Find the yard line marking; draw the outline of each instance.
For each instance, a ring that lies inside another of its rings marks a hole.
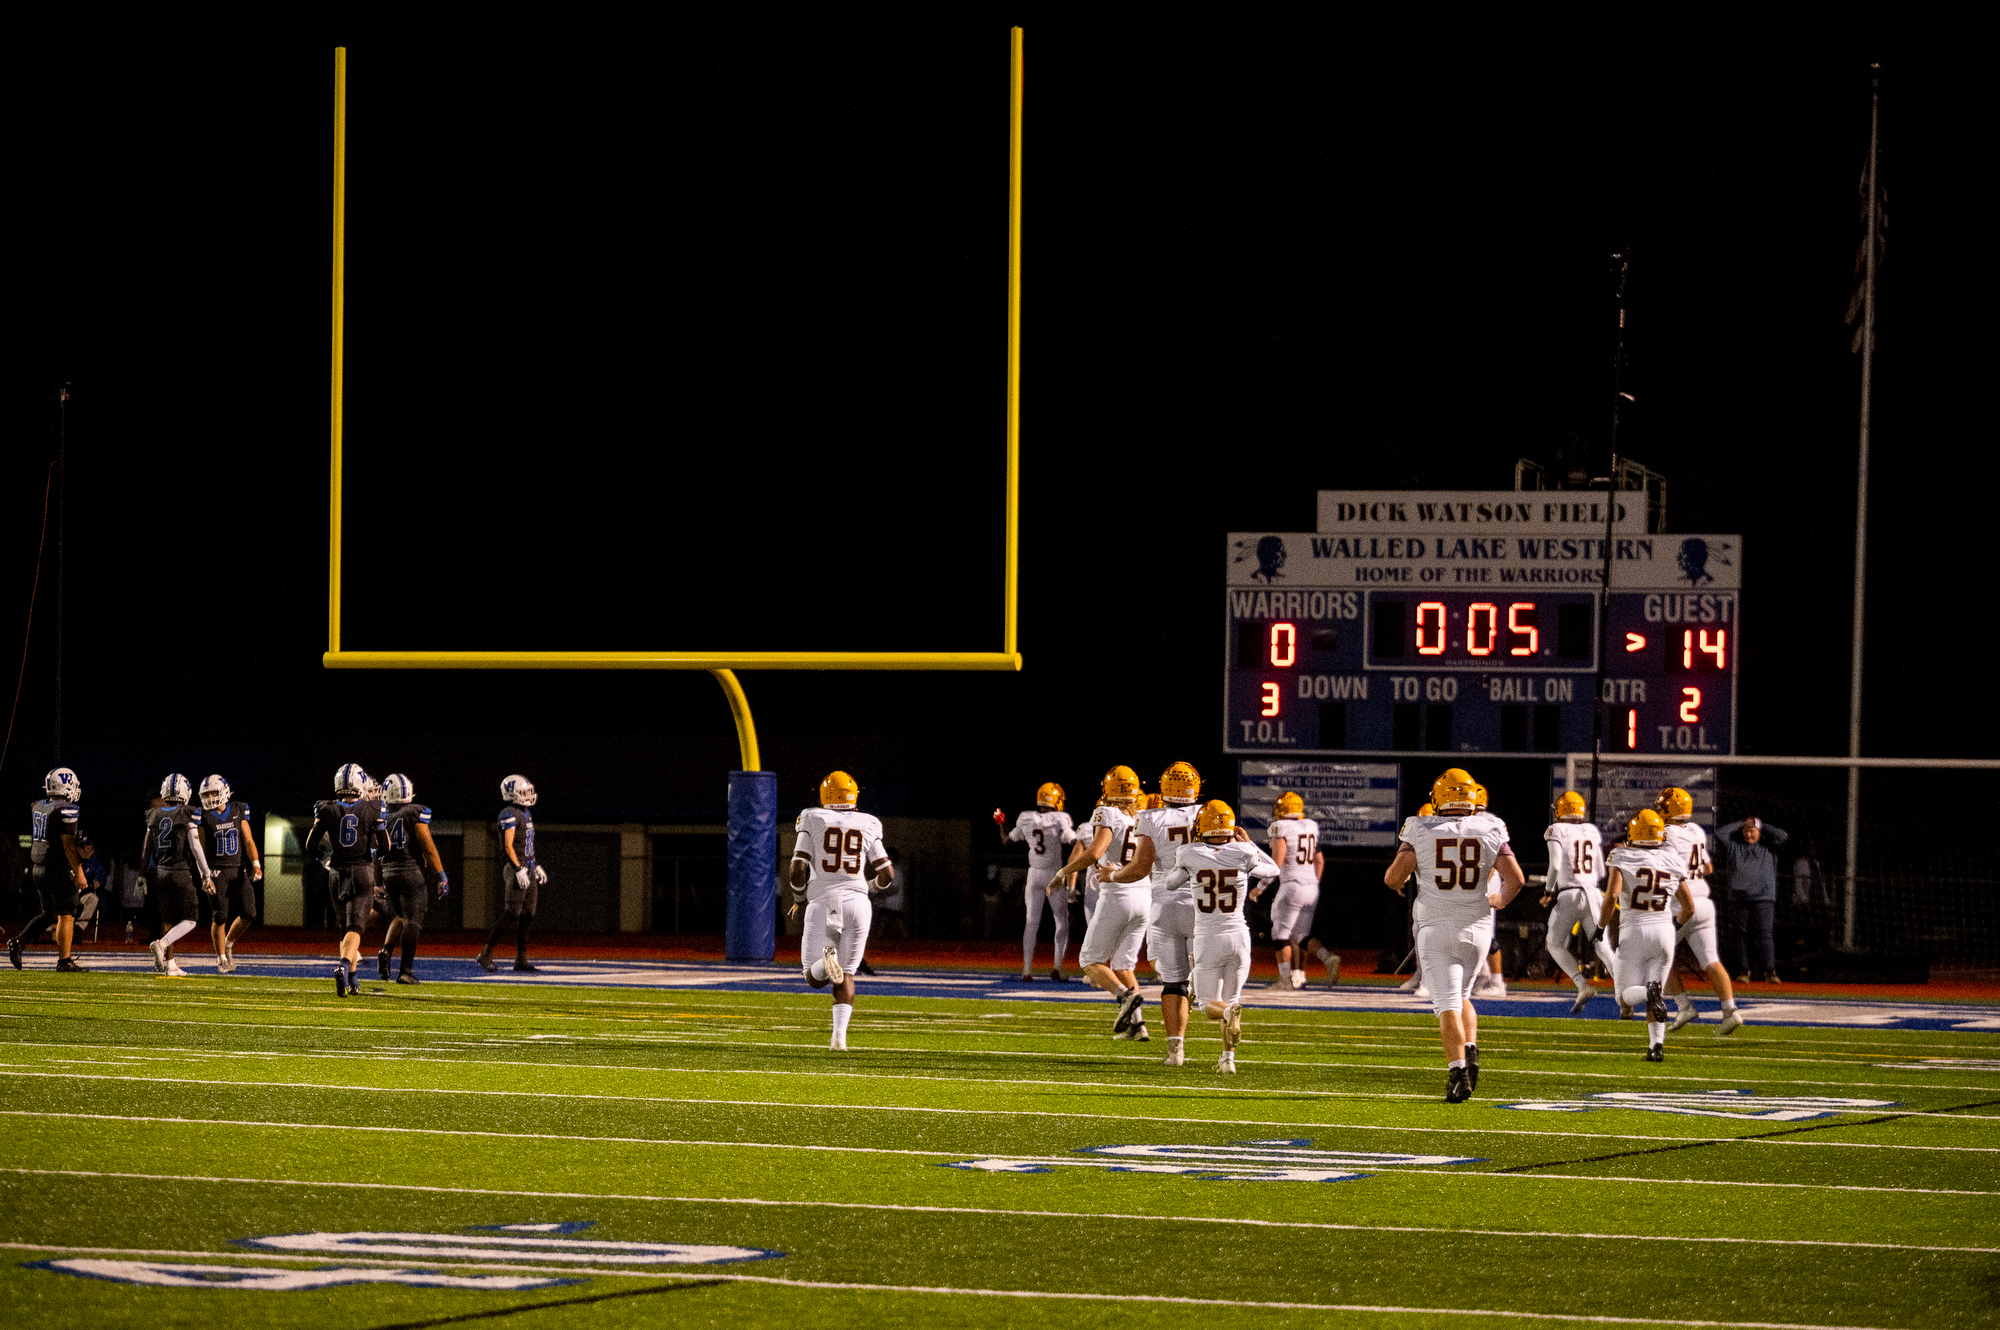
[[[970,1083],[1173,1090],[1193,1087],[1151,1085],[1141,1082],[1107,1082],[1026,1080],[898,1073],[811,1071],[752,1068],[701,1068],[674,1066],[460,1058],[429,1058],[361,1050],[328,1050],[337,1054],[381,1061],[475,1067],[491,1066],[629,1073],[753,1076],[803,1076],[876,1080],[919,1080]],[[1949,1086],[1935,1080],[1907,1083],[1832,1081],[1740,1076],[1683,1076],[1652,1072],[1642,1079],[1686,1081],[1701,1084],[1755,1084],[1922,1090],[2000,1090],[2000,1086]],[[1159,1065],[1161,1059],[1150,1054],[1015,1052],[1000,1050],[947,1050],[868,1045],[856,1053],[913,1053],[940,1056],[1010,1056],[1095,1061],[1110,1059]],[[1434,1098],[1427,1094],[1395,1094],[1340,1090],[1308,1090],[1285,1087],[1203,1086],[1200,1092],[1253,1094],[1266,1099],[1274,1094],[1340,1098]],[[1245,1065],[1323,1069],[1356,1069],[1436,1076],[1436,1065],[1410,1066],[1382,1063],[1312,1062],[1260,1058]],[[662,1038],[648,1044],[655,1048],[675,1044],[702,1047],[769,1047],[820,1053],[821,1043]],[[1488,1066],[1487,1071],[1530,1076],[1573,1077],[1632,1081],[1633,1074]],[[236,1050],[185,1050],[192,1055],[212,1058],[236,1056]],[[300,1056],[276,1051],[260,1051],[259,1056]],[[113,1049],[112,1045],[81,1045]],[[1,1045],[25,1041],[0,1041]]]
[[[1089,1222],[1108,1218],[1173,1223],[1202,1223],[1247,1227],[1355,1232],[1388,1232],[1569,1240],[1658,1241],[1658,1235],[1457,1228],[1271,1220],[1254,1218],[1013,1209],[983,1207],[753,1198],[538,1191],[396,1183],[259,1178],[210,1177],[0,1166],[0,1173],[121,1179],[170,1183],[204,1182],[308,1188],[315,1187],[572,1200],[619,1201],[670,1204],[706,1204],[780,1208],[836,1208],[913,1213],[1069,1219]],[[2000,1247],[1951,1246],[1817,1239],[1726,1237],[1708,1235],[1674,1238],[1678,1241],[1713,1244],[1830,1247],[1982,1254],[2000,1253]]]
[[[962,1155],[967,1151],[924,1151],[852,1146],[806,1145],[744,1141],[723,1142],[669,1138],[646,1138],[519,1132],[489,1132],[469,1130],[261,1120],[227,1120],[12,1109],[0,1111],[0,1116],[129,1122],[325,1130],[351,1130],[570,1141],[582,1143],[626,1143],[701,1146],[729,1146],[920,1155]],[[1279,1125],[1320,1129],[1414,1132],[1455,1135],[1501,1134],[1540,1137],[1588,1137],[1594,1140],[1630,1140],[1666,1142],[1673,1146],[1741,1144],[1838,1148],[2000,1153],[2000,1147],[1933,1146],[1864,1142],[1774,1140],[1759,1136],[1690,1137],[1494,1128],[1399,1127],[1376,1124],[1316,1123],[1275,1124],[1243,1120],[1197,1119],[1129,1119],[1140,1120],[1213,1122],[1219,1125]],[[1838,1129],[1862,1124],[1832,1122],[1808,1130]]]

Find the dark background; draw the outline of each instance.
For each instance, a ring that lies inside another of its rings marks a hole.
[[[1221,533],[1312,529],[1317,488],[1508,488],[1517,456],[1605,465],[1615,249],[1634,253],[1624,452],[1669,475],[1674,529],[1744,533],[1750,629],[1740,677],[1742,752],[1844,753],[1858,368],[1842,318],[1851,288],[1872,57],[1885,60],[1884,168],[1892,226],[1882,289],[1871,510],[1867,752],[1991,757],[1995,717],[1973,675],[1993,483],[1985,227],[1974,197],[1993,144],[1952,33],[1870,49],[1613,33],[1371,36],[1266,23],[1150,33],[1008,14],[924,25],[594,27],[534,38],[382,28],[172,44],[51,45],[16,73],[12,348],[0,373],[0,664],[19,662],[60,383],[71,382],[61,750],[104,815],[139,805],[165,771],[224,771],[257,808],[305,809],[341,761],[407,772],[442,816],[487,816],[507,771],[532,775],[551,823],[719,814],[737,746],[724,698],[703,673],[332,673],[324,671],[331,78],[334,41],[350,46],[346,647],[998,649],[1001,629],[1007,23],[1028,25],[1020,674],[745,673],[744,682],[787,811],[841,765],[885,815],[976,818],[1059,778],[1080,810],[1105,766],[1193,759],[1229,797],[1235,764],[1219,751]],[[55,750],[53,533],[1,786],[26,802]],[[1540,763],[1487,761],[1498,812],[1536,826],[1547,800]],[[1411,803],[1434,772],[1408,770]]]

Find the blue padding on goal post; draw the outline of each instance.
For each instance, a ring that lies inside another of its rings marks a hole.
[[[774,960],[776,944],[776,864],[777,776],[769,771],[732,771],[729,776],[727,832],[727,909],[725,960],[768,964]]]

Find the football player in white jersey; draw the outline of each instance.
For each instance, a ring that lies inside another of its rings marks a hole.
[[[1236,824],[1233,810],[1222,800],[1210,800],[1193,818],[1194,840],[1177,847],[1174,866],[1159,882],[1170,893],[1186,892],[1192,897],[1195,913],[1191,950],[1194,995],[1205,1015],[1221,1024],[1223,1048],[1215,1070],[1225,1074],[1235,1074],[1234,1052],[1241,1035],[1241,997],[1251,964],[1251,938],[1243,908],[1252,880],[1265,882],[1278,876],[1280,867],[1261,851]]]
[[[1280,867],[1277,892],[1271,908],[1271,937],[1277,953],[1280,989],[1303,989],[1307,982],[1306,956],[1312,953],[1326,965],[1328,987],[1337,983],[1340,958],[1311,936],[1325,860],[1319,848],[1319,826],[1315,820],[1306,817],[1303,797],[1295,792],[1286,792],[1276,801],[1273,820],[1266,831],[1270,857]],[[1266,887],[1261,885],[1251,890],[1251,899],[1258,899]]]
[[[1670,786],[1657,797],[1655,807],[1666,822],[1665,843],[1681,857],[1687,874],[1685,889],[1692,901],[1692,916],[1676,930],[1678,941],[1693,958],[1695,966],[1708,979],[1720,999],[1723,1018],[1719,1033],[1727,1035],[1742,1026],[1727,968],[1721,963],[1717,943],[1716,915],[1707,879],[1712,871],[1705,830],[1692,820],[1693,800],[1687,790]],[[1678,966],[1670,966],[1665,992],[1676,1000],[1677,1010],[1669,1030],[1677,1030],[1697,1019],[1697,1008],[1685,992]]]
[[[811,987],[833,989],[831,1050],[844,1051],[855,995],[853,974],[864,956],[872,914],[869,883],[886,888],[893,880],[893,869],[883,842],[881,823],[873,816],[855,811],[859,785],[846,772],[836,770],[820,783],[821,808],[802,809],[796,823],[797,838],[787,881],[795,898],[805,902],[801,949],[801,968]]]
[[[1395,891],[1415,872],[1419,891],[1417,942],[1420,972],[1430,990],[1448,1068],[1446,1103],[1464,1103],[1477,1087],[1477,1017],[1470,1001],[1472,984],[1485,963],[1496,911],[1510,902],[1525,882],[1501,819],[1477,811],[1476,784],[1463,769],[1452,768],[1439,777],[1431,789],[1436,815],[1414,817],[1405,822],[1396,857],[1385,875],[1385,884]],[[1497,871],[1501,883],[1498,895],[1488,895],[1487,878]]]
[[[1122,884],[1111,882],[1112,875],[1132,861],[1137,849],[1133,840],[1134,812],[1141,800],[1140,781],[1129,766],[1116,765],[1102,778],[1103,802],[1094,812],[1088,841],[1079,833],[1073,858],[1058,873],[1059,883],[1095,865],[1099,880],[1099,895],[1079,952],[1085,978],[1118,1001],[1118,1014],[1113,1029],[1114,1037],[1143,1041],[1150,1039],[1144,1023],[1143,1000],[1134,969],[1150,912],[1151,888],[1146,883]]]
[[[1192,974],[1191,948],[1198,916],[1193,887],[1183,880],[1179,886],[1168,886],[1178,850],[1191,841],[1202,779],[1191,763],[1176,761],[1161,775],[1159,795],[1146,797],[1147,806],[1137,813],[1131,838],[1136,848],[1130,860],[1107,878],[1113,886],[1150,882],[1150,900],[1146,938],[1147,949],[1162,984],[1160,1007],[1167,1038],[1166,1066],[1183,1066],[1185,1031],[1188,1023]]]
[[[1549,857],[1542,904],[1550,908],[1546,934],[1547,952],[1578,991],[1569,1014],[1580,1015],[1594,990],[1567,945],[1573,929],[1579,927],[1607,974],[1615,972],[1614,958],[1607,937],[1596,923],[1602,911],[1602,892],[1599,882],[1605,861],[1600,830],[1586,819],[1586,798],[1577,792],[1565,791],[1555,802],[1555,821],[1544,831]]]
[[[1061,785],[1051,782],[1041,785],[1036,793],[1036,809],[1020,813],[1011,832],[1006,831],[1004,813],[996,808],[992,816],[1004,844],[1019,842],[1027,844],[1030,867],[1025,887],[1026,922],[1022,942],[1022,982],[1032,981],[1033,958],[1045,903],[1052,910],[1054,927],[1054,961],[1050,978],[1057,982],[1068,982],[1063,966],[1070,934],[1070,891],[1055,880],[1067,857],[1067,848],[1078,839],[1070,815],[1063,811],[1065,793]]]
[[[1614,847],[1609,856],[1610,878],[1600,916],[1600,926],[1608,926],[1613,909],[1623,909],[1615,981],[1622,1002],[1630,1008],[1645,1004],[1649,1040],[1646,1061],[1662,1062],[1667,1018],[1663,989],[1676,946],[1676,930],[1693,916],[1693,897],[1686,892],[1687,866],[1680,852],[1667,844],[1665,821],[1652,809],[1636,812],[1627,825],[1627,843]]]

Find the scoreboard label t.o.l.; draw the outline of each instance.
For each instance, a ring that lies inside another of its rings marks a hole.
[[[1611,723],[1605,746],[1618,751],[1728,754],[1735,749],[1734,690],[1741,636],[1742,541],[1738,536],[1615,532],[1608,640],[1598,620],[1605,540],[1600,509],[1595,531],[1524,522],[1455,532],[1432,527],[1369,532],[1232,534],[1227,539],[1225,750],[1244,754],[1566,752],[1590,749],[1599,651],[1608,646],[1602,689]]]

